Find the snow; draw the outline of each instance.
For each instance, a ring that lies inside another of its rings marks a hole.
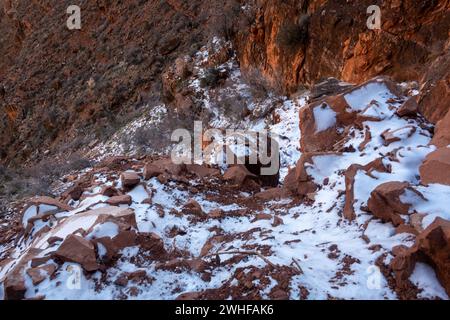
[[[138,185],[140,186],[135,187],[132,191],[127,194],[132,197],[132,201],[138,203],[142,203],[145,199],[149,198],[149,195],[145,189],[142,185]]]
[[[118,235],[119,231],[119,229],[118,225],[112,222],[106,222],[102,224],[95,225],[92,232],[87,235],[86,238],[90,240],[93,239],[98,239],[106,237],[113,238]]]
[[[328,105],[322,106],[322,105],[314,108],[313,110],[316,127],[316,133],[318,133],[326,130],[332,127],[336,124],[336,117],[337,113],[331,109],[332,108]]]
[[[417,262],[413,273],[410,277],[410,281],[417,286],[423,290],[419,295],[420,298],[424,298],[433,299],[437,298],[444,299],[448,300],[449,298],[444,289],[439,282],[436,276],[435,271],[428,265],[423,263]]]
[[[411,190],[407,190],[401,197],[400,200],[405,203],[411,204],[410,211],[425,214],[427,214],[422,222],[422,227],[425,229],[438,217],[448,220],[450,220],[450,210],[449,206],[450,192],[450,186],[438,184],[431,184],[428,186],[421,186],[415,187],[415,190],[421,193],[425,199],[424,199]]]
[[[394,98],[395,97],[389,90],[384,83],[380,82],[371,82],[355,91],[345,95],[344,97],[347,102],[353,111],[360,111],[365,109],[373,100],[376,100],[383,103],[390,98]]]
[[[24,228],[26,228],[27,224],[28,224],[28,220],[32,217],[36,216],[37,214],[37,206],[30,206],[24,213],[23,215],[22,222]]]

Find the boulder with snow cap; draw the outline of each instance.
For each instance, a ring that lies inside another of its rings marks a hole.
[[[57,200],[53,198],[46,196],[38,196],[40,197],[31,198],[33,199],[29,200],[29,205],[37,205],[35,206],[44,205],[54,206],[64,211],[70,211],[74,209],[72,207]]]
[[[407,182],[401,182],[395,181],[381,184],[371,192],[368,202],[368,209],[375,217],[379,218],[385,222],[391,222],[396,226],[405,223],[401,215],[409,214],[410,204],[403,203],[400,198],[411,185]]]
[[[335,96],[328,97],[315,101],[300,109],[300,114],[299,112],[301,137],[300,144],[303,152],[312,152],[343,151],[339,148],[344,144],[339,142],[344,139],[348,139],[347,134],[348,128],[355,126],[361,128],[364,121],[379,121],[380,119],[371,114],[366,112],[371,105],[379,108],[378,104],[387,102],[374,100],[366,101],[360,97],[367,97],[367,90],[381,90],[386,94],[395,97],[398,91],[393,83],[389,79],[380,77],[369,81]]]
[[[314,166],[314,157],[331,156],[340,156],[342,153],[332,152],[304,152],[301,156],[294,169],[290,169],[288,174],[285,179],[283,188],[291,194],[295,196],[304,197],[317,191],[318,187],[317,183],[313,179],[308,173],[307,169]]]
[[[424,161],[419,170],[420,171],[421,181],[424,184],[441,184],[450,185],[450,148],[445,147],[437,150],[429,154]]]

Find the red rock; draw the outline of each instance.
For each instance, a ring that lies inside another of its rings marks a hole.
[[[441,148],[429,154],[424,161],[419,170],[420,171],[421,181],[424,184],[431,184],[436,183],[441,184],[450,185],[450,148]]]
[[[132,199],[130,195],[122,195],[120,196],[114,196],[110,198],[106,201],[106,203],[113,206],[126,205],[131,205],[132,201]]]
[[[411,137],[416,131],[416,127],[411,125],[410,125],[394,130],[392,130],[388,129],[381,133],[381,137],[382,137],[384,141],[384,145],[387,146],[392,143],[398,141],[402,141],[402,137],[398,134],[404,135],[408,135],[404,139]]]
[[[444,147],[446,147],[450,145],[450,110],[449,110],[443,119],[440,120],[437,124],[435,128],[434,136],[431,142],[431,143],[439,148]]]
[[[158,177],[159,175],[163,173],[163,169],[162,171],[157,165],[151,163],[147,163],[144,167],[144,170],[143,175],[145,180],[148,180],[154,177]]]
[[[418,235],[419,233],[413,226],[405,224],[400,224],[395,230],[395,234],[408,233],[415,235]]]
[[[224,212],[222,209],[218,208],[219,209],[215,209],[209,212],[208,215],[210,218],[217,219],[223,218],[225,213]]]
[[[396,112],[397,115],[401,117],[415,117],[417,114],[419,109],[419,105],[414,97],[410,97],[400,106]]]
[[[191,173],[196,175],[200,178],[211,177],[216,177],[220,175],[220,170],[218,169],[207,167],[206,165],[190,164],[191,165],[186,165],[186,170]]]
[[[368,209],[375,217],[379,218],[385,222],[392,222],[396,226],[404,223],[404,220],[399,216],[402,215],[409,214],[410,205],[401,202],[400,197],[405,191],[409,187],[409,183],[405,182],[388,182],[380,185],[374,190],[372,192],[368,201]]]
[[[199,300],[202,296],[202,293],[200,292],[187,292],[182,294],[181,294],[175,299],[178,300],[183,301],[187,301],[191,300],[191,301],[195,300]]]
[[[236,165],[227,169],[223,176],[223,179],[230,182],[235,185],[240,186],[244,184],[247,179],[257,179],[257,176],[253,174],[243,165]]]
[[[26,273],[31,277],[32,281],[35,286],[39,284],[47,278],[53,275],[56,270],[56,266],[53,264],[49,264],[47,265],[41,266],[34,268],[27,269]]]
[[[288,196],[287,190],[284,188],[271,188],[255,194],[255,198],[265,201],[279,200],[285,198],[289,197]]]
[[[302,154],[295,168],[296,169],[290,169],[288,174],[285,179],[283,187],[291,194],[295,196],[304,197],[315,192],[318,187],[311,177],[307,174],[307,168],[310,164],[312,167],[314,163],[313,161],[314,157],[334,155],[338,156],[342,154],[334,152],[308,152]]]
[[[271,214],[267,214],[261,213],[260,214],[256,214],[254,219],[251,221],[254,222],[262,220],[272,220],[272,216],[273,217]]]
[[[164,172],[174,176],[178,176],[181,175],[186,172],[186,165],[184,164],[174,164],[170,158],[163,158],[165,159],[160,159],[153,162],[152,163],[153,165],[157,167]]]
[[[366,171],[369,175],[372,171],[385,172],[389,172],[389,170],[385,167],[381,158],[375,160],[364,166],[357,164],[352,165],[346,170],[345,175],[345,188],[346,186],[345,195],[345,202],[344,209],[343,213],[345,218],[352,221],[355,217],[354,202],[355,202],[354,195],[354,180],[357,173],[361,170]]]
[[[72,199],[72,200],[77,201],[80,199],[84,191],[82,187],[79,185],[77,184],[75,185],[65,192],[65,196],[66,195]]]
[[[437,276],[449,296],[450,294],[450,221],[438,218],[417,237],[416,246],[421,254],[426,256],[432,263],[435,267]]]
[[[431,264],[435,268],[436,274],[440,282],[448,294],[450,294],[450,221],[440,218],[436,218],[432,224],[416,237],[416,242],[410,249],[403,246],[393,248],[393,253],[395,256],[390,265],[393,270],[397,285],[400,287],[405,287],[417,261]]]
[[[395,256],[390,263],[390,266],[394,274],[395,281],[398,288],[407,288],[409,283],[409,278],[413,271],[414,271],[415,265],[417,261],[417,254],[411,252],[411,250],[403,246],[393,247],[393,253]]]
[[[95,250],[94,245],[88,240],[76,235],[69,235],[60,246],[57,251],[53,253],[53,256],[59,259],[64,262],[72,262],[80,264],[87,272],[94,271],[99,269],[99,265],[97,264]]]
[[[38,205],[36,206],[43,204],[57,207],[58,208],[65,211],[70,211],[74,209],[70,206],[50,197],[46,196],[40,196],[38,197],[32,198],[29,202],[29,204],[34,205]]]
[[[119,194],[119,192],[115,187],[111,186],[103,186],[100,192],[100,194],[104,196],[111,197],[118,196]]]
[[[121,175],[122,186],[125,188],[132,188],[139,184],[140,182],[140,178],[138,174],[134,172],[123,172]]]
[[[329,96],[313,102],[305,107],[301,108],[299,113],[301,137],[300,143],[302,151],[307,153],[314,152],[339,152],[343,151],[343,145],[348,136],[348,129],[352,126],[362,127],[362,123],[368,120],[379,121],[379,119],[366,116],[355,110],[352,110],[346,100],[345,95],[361,89],[371,83],[382,83],[395,94],[395,85],[389,79],[380,77],[364,83],[354,88],[348,90],[336,96]],[[335,116],[335,123],[330,122],[328,128],[322,128],[318,127],[318,123],[320,123],[320,119],[315,119],[315,114],[320,114],[320,108],[329,110],[328,113],[334,112]]]
[[[150,252],[154,255],[160,259],[162,259],[166,254],[167,253],[164,247],[164,244],[162,240],[157,234],[151,233],[145,233],[141,232],[137,234],[137,238],[136,240],[141,250]]]
[[[190,215],[194,215],[196,216],[203,217],[205,214],[201,206],[196,200],[192,199],[191,199],[183,206],[182,211],[182,213]]]
[[[27,290],[26,288],[24,279],[21,277],[7,277],[4,282],[4,299],[7,300],[21,300],[25,298],[25,295]]]
[[[276,226],[282,225],[284,224],[283,220],[279,217],[278,216],[274,216],[274,219],[272,225],[274,227],[278,227]]]
[[[423,220],[426,215],[425,214],[415,213],[410,215],[409,224],[410,225],[414,228],[417,233],[420,233],[424,231],[422,224]]]

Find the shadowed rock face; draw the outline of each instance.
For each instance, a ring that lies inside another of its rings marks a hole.
[[[81,5],[81,30],[69,30],[66,26],[68,1],[52,1],[48,0],[26,1],[1,0],[0,5],[0,103],[1,162],[8,164],[20,163],[25,160],[39,161],[47,148],[54,154],[66,145],[70,152],[78,148],[71,143],[87,134],[101,133],[87,138],[91,142],[115,131],[118,126],[130,120],[126,116],[133,112],[138,113],[145,104],[156,105],[160,99],[161,83],[161,74],[177,57],[193,53],[210,38],[211,24],[220,29],[220,24],[213,12],[218,10],[220,1],[214,1],[203,7],[203,1],[142,1],[134,0],[123,2],[102,0],[86,2]],[[226,5],[220,4],[221,11],[237,1],[228,1]]]

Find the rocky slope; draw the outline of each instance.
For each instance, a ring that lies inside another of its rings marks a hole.
[[[88,4],[84,28],[74,36],[57,23],[64,18],[64,3],[4,1],[0,21],[3,56],[0,78],[2,85],[2,162],[11,166],[48,158],[65,163],[68,154],[77,150],[92,161],[80,167],[62,166],[60,176],[50,181],[50,197],[39,196],[12,203],[0,214],[0,298],[9,299],[448,299],[450,292],[450,213],[446,202],[450,195],[450,113],[448,109],[448,1],[393,1],[382,5],[382,31],[368,30],[365,24],[367,3],[339,1],[240,1],[212,2],[206,11],[200,3],[171,0]],[[280,169],[278,174],[265,178],[251,165],[226,166],[218,153],[213,153],[211,165],[175,165],[168,156],[171,151],[170,132],[179,126],[191,129],[193,120],[201,120],[205,128],[225,129],[270,130],[280,147]],[[86,134],[78,147],[64,144],[82,135]],[[81,108],[59,108],[82,99]],[[110,128],[104,137],[94,136],[106,126]],[[20,175],[9,175],[8,180],[19,179]],[[55,104],[56,116],[49,112]],[[64,109],[68,118],[59,117]]]

